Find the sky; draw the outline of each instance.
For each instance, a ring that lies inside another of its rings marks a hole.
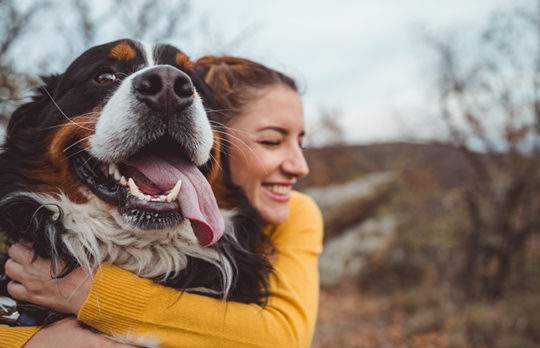
[[[449,35],[470,40],[479,33],[494,10],[509,10],[520,4],[531,4],[532,0],[347,0],[192,0],[192,16],[204,22],[205,35],[195,35],[173,42],[194,59],[206,54],[231,54],[250,58],[289,74],[299,82],[304,103],[308,146],[321,145],[325,141],[318,122],[320,114],[332,111],[344,131],[344,140],[350,143],[364,143],[433,137],[438,131],[433,115],[433,52],[428,49],[424,39],[426,32],[445,37]],[[40,35],[31,35],[27,47],[59,48],[59,44],[54,35],[48,35],[44,25],[55,21],[39,22]],[[103,36],[102,43],[119,38]],[[467,50],[475,51],[474,43],[469,42]],[[70,17],[54,13],[64,21]]]
[[[241,33],[249,33],[231,53],[247,57],[284,71],[297,79],[302,87],[307,127],[307,131],[316,130],[318,116],[325,110],[338,111],[339,121],[345,131],[346,140],[351,143],[364,143],[397,140],[414,137],[430,137],[436,127],[426,115],[430,112],[432,94],[430,90],[433,81],[430,69],[433,59],[423,39],[425,32],[469,38],[479,33],[494,10],[509,10],[526,1],[513,0],[378,0],[295,0],[254,1],[244,0],[197,0],[194,9],[196,13],[202,13],[213,28],[219,29],[219,35],[209,45],[219,51],[221,42],[234,39]],[[193,47],[194,54],[204,54],[209,42],[200,49]]]

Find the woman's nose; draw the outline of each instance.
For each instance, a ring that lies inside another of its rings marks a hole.
[[[307,164],[306,160],[303,154],[302,150],[299,145],[297,145],[287,150],[286,157],[282,165],[283,170],[288,174],[293,175],[298,178],[301,178],[305,176],[309,173],[309,168]]]

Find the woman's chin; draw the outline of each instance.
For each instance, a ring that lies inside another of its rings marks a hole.
[[[289,206],[288,201],[278,203],[274,201],[258,209],[259,212],[266,223],[277,225],[282,223],[286,221],[289,215]]]

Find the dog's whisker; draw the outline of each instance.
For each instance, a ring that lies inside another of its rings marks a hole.
[[[64,124],[60,124],[56,125],[42,128],[45,130],[50,130],[63,127],[66,125]],[[96,121],[85,121],[83,122],[77,122],[78,125],[92,124],[96,124],[98,122]]]
[[[84,137],[75,142],[74,142],[65,148],[64,147],[63,152],[65,152],[71,148],[84,141],[90,138],[93,135],[89,135],[89,136]]]
[[[74,124],[81,125],[86,125],[95,124],[98,122],[96,121],[85,121],[81,122],[73,122]],[[63,127],[66,125],[64,124],[56,124],[58,125],[48,126],[50,127],[45,127],[44,130],[50,130]]]
[[[251,135],[252,133],[250,131],[237,128],[233,127],[227,126],[227,131],[236,131],[234,132],[239,133],[247,135]]]
[[[79,170],[80,169],[86,165],[91,159],[92,158],[88,158],[84,161],[85,162],[80,165],[82,166],[79,166]]]
[[[52,96],[49,92],[46,87],[42,86],[41,85],[41,89],[45,91],[46,95],[47,94],[54,105],[67,120],[78,127],[88,130],[92,130],[93,129],[86,128],[77,124],[78,123],[74,121],[66,115],[56,102]]]
[[[221,134],[231,135],[230,131],[234,131],[238,133],[242,133],[250,136],[251,132],[237,128],[228,126],[216,121],[210,121],[211,124],[214,124],[220,126],[220,128],[222,128],[225,130],[219,130],[221,129],[214,128],[215,131]]]
[[[238,150],[244,154],[245,154],[245,152],[240,146],[228,138],[229,137],[236,139],[244,145],[257,157],[256,155],[250,147],[241,139],[231,134],[230,132],[214,130],[219,134],[226,135],[226,137],[223,137],[219,140],[222,142],[229,145],[235,146]],[[230,155],[230,152],[226,152],[227,155]],[[245,155],[243,156],[246,157]]]
[[[100,115],[101,113],[101,111],[88,111],[90,112],[86,112],[85,114],[80,115],[81,117],[84,116],[96,115]]]
[[[227,135],[228,136],[236,140],[242,144],[253,156],[258,162],[261,167],[265,169],[264,170],[267,174],[267,170],[263,163],[257,154],[252,148],[251,146],[247,144],[244,140],[239,137],[232,134],[232,133],[228,132]],[[232,141],[229,140],[229,144],[233,145],[234,146],[242,153],[244,160],[248,160],[247,156],[241,146]],[[244,133],[249,134],[249,131]],[[236,131],[236,129],[232,128],[230,129],[232,129]]]
[[[217,109],[205,108],[206,113],[216,113],[233,112],[239,112],[242,110],[236,109]]]
[[[68,160],[80,154],[86,152],[84,151],[86,150],[82,149],[69,155],[64,159],[67,160]]]
[[[219,161],[210,153],[210,157],[216,165],[220,170],[221,171],[223,171],[223,169]]]

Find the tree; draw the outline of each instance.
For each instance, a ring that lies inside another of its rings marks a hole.
[[[540,105],[540,0],[534,9],[519,8],[510,13],[496,12],[478,41],[480,55],[472,58],[465,55],[453,40],[429,37],[428,41],[437,58],[436,79],[439,114],[448,132],[448,139],[443,141],[459,149],[463,157],[475,174],[473,181],[462,185],[460,206],[467,218],[463,221],[456,222],[457,252],[461,255],[457,274],[458,284],[471,296],[500,297],[520,274],[520,266],[526,258],[526,246],[531,237],[540,231]]]
[[[48,2],[44,1],[38,1],[34,3],[27,8],[21,8],[16,6],[15,1],[5,0],[0,0],[0,123],[5,125],[8,120],[8,116],[22,98],[22,91],[29,85],[33,83],[32,79],[24,75],[17,72],[14,67],[14,62],[10,55],[11,50],[24,35],[34,17],[47,6]]]
[[[65,67],[72,59],[90,46],[101,43],[104,37],[111,40],[126,37],[152,42],[169,40],[173,43],[194,34],[190,29],[193,25],[195,16],[191,10],[191,0],[140,0],[136,1],[120,0],[104,0],[99,2],[99,7],[92,0],[72,0],[68,2],[61,0],[36,0],[31,2],[14,0],[0,0],[0,128],[6,125],[10,114],[27,97],[27,92],[38,83],[36,74]],[[36,43],[29,39],[39,37],[44,23],[54,23],[50,33],[54,38],[54,47],[39,46],[35,48]],[[21,50],[24,54],[31,53],[31,59],[20,59]]]

